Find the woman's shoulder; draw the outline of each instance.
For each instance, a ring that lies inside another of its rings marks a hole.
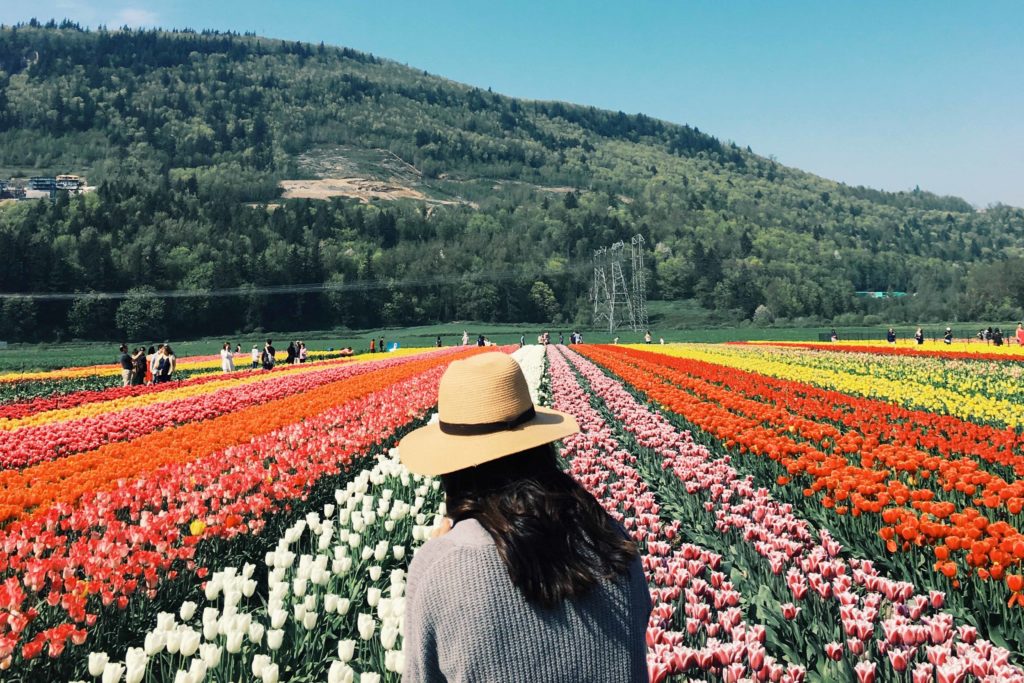
[[[438,574],[443,575],[472,571],[481,565],[464,562],[467,555],[477,558],[483,558],[492,555],[498,559],[496,547],[489,533],[474,518],[457,522],[448,533],[428,541],[415,552],[409,570],[410,582],[417,581],[428,575]]]

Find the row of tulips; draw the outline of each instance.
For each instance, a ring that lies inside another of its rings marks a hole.
[[[551,347],[549,355],[553,407],[574,415],[582,431],[566,439],[562,456],[569,464],[568,471],[594,495],[640,547],[644,570],[650,584],[653,604],[647,633],[649,677],[655,683],[676,675],[716,675],[729,682],[755,676],[759,680],[800,681],[806,673],[800,664],[779,662],[765,650],[765,627],[746,623],[740,608],[740,595],[722,569],[722,557],[694,544],[679,542],[680,521],[662,522],[659,503],[634,466],[637,458],[621,448],[610,425],[593,405],[564,358]]]
[[[353,460],[431,406],[441,372],[453,354],[441,353],[432,358],[357,377],[335,387],[334,405],[325,411],[256,438],[189,461],[151,469],[130,480],[122,480],[111,490],[88,493],[74,505],[60,504],[1,533],[8,577],[0,602],[0,665],[29,661],[41,655],[57,658],[69,643],[78,644],[103,611],[133,610],[156,596],[162,581],[175,578],[180,571],[203,573],[206,562],[216,556],[217,539],[231,539],[261,533],[268,519],[306,497],[317,482],[347,469]]]
[[[317,365],[299,366],[292,372],[263,375],[258,373],[203,383],[194,383],[164,391],[87,404],[76,408],[54,411],[20,419],[6,429],[0,428],[0,469],[18,468],[98,448],[105,444],[132,440],[153,432],[186,423],[195,424],[247,408],[311,391],[371,370],[379,364],[351,364],[345,360]]]
[[[614,353],[598,350],[616,369],[643,384],[644,391],[731,447],[776,461],[785,469],[777,483],[785,486],[791,478],[806,487],[806,496],[822,493],[821,504],[841,515],[880,515],[885,524],[878,530],[888,552],[907,551],[925,544],[934,546],[939,570],[951,578],[958,572],[952,557],[985,578],[1003,579],[1013,575],[1009,570],[1024,558],[1024,539],[1014,523],[1024,506],[1024,481],[983,470],[973,458],[958,457],[956,453],[973,450],[970,441],[943,439],[924,415],[903,414],[900,425],[881,418],[887,406],[788,383],[709,364],[629,350]],[[1024,464],[1007,437],[999,462],[1016,470]],[[955,418],[941,420],[947,427]],[[888,412],[909,412],[892,407]],[[931,452],[918,446],[932,445]],[[981,426],[976,432],[991,431]]]
[[[954,360],[1024,361],[1024,347],[1012,344],[998,346],[977,342],[958,342],[939,346],[935,344],[919,345],[909,339],[904,344],[892,344],[887,341],[843,341],[824,343],[800,342],[732,342],[736,344],[767,345],[830,352],[861,353],[914,357],[931,357]]]
[[[405,667],[401,643],[406,573],[413,549],[433,534],[443,518],[444,509],[438,481],[410,474],[398,461],[397,449],[382,457],[334,494],[333,500],[290,527],[259,562],[261,579],[255,579],[257,565],[228,566],[210,575],[203,588],[203,601],[184,601],[175,613],[160,613],[140,645],[114,657],[103,651],[89,654],[88,674],[105,682],[147,683],[251,680],[266,683],[282,680],[374,683],[398,679]]]
[[[943,594],[915,595],[914,585],[881,577],[870,561],[844,557],[843,548],[824,531],[814,532],[806,522],[794,516],[792,506],[774,501],[765,489],[754,488],[750,477],[741,478],[726,459],[712,460],[707,449],[694,443],[688,433],[677,430],[665,417],[638,402],[619,382],[606,376],[596,365],[572,352],[566,352],[596,394],[602,398],[623,429],[632,435],[638,449],[646,449],[650,477],[662,477],[673,515],[699,528],[710,514],[722,543],[737,559],[752,551],[764,559],[762,566],[745,565],[754,583],[764,585],[782,580],[796,602],[777,606],[787,621],[812,616],[793,634],[796,639],[821,650],[817,670],[827,681],[856,676],[859,681],[873,681],[878,676],[899,681],[910,672],[914,681],[961,681],[969,674],[986,681],[1024,680],[1024,673],[1009,663],[1010,652],[981,639],[972,626],[955,627],[952,616],[941,611]],[[821,664],[821,658],[839,663],[847,668],[833,671]],[[881,665],[872,658],[876,654],[884,658]]]
[[[74,409],[88,404],[110,402],[132,397],[164,393],[187,387],[214,382],[222,382],[235,376],[221,373],[208,373],[193,376],[183,380],[166,383],[123,387],[119,385],[95,390],[85,390],[64,394],[31,398],[26,400],[0,404],[0,428],[8,428],[27,417]],[[285,373],[305,370],[310,367],[309,363],[301,365],[280,365],[269,371],[259,370],[262,377],[270,377]],[[348,362],[358,361],[362,357],[349,360]]]
[[[0,407],[13,403],[23,403],[41,399],[67,397],[80,392],[95,392],[121,388],[122,380],[119,365],[77,367],[50,371],[5,373],[0,384]],[[176,382],[221,373],[221,363],[218,355],[216,362],[207,356],[198,362],[195,357],[179,358],[173,378]],[[308,362],[328,360],[349,356],[336,351],[318,351],[309,353]],[[236,360],[236,367],[242,369],[250,367],[247,356]],[[285,360],[284,354],[278,354],[278,361]]]
[[[1024,381],[1024,364],[950,360],[924,357],[887,357],[876,354],[833,353],[760,345],[717,345],[675,344],[658,348],[665,355],[698,360],[839,391],[848,394],[880,399],[899,405],[957,417],[974,422],[1014,428],[1024,426]]]
[[[96,449],[15,470],[0,471],[0,522],[40,513],[56,503],[73,503],[85,494],[104,491],[121,479],[130,480],[145,472],[166,464],[182,464],[230,446],[247,443],[252,439],[318,414],[336,405],[340,388],[358,386],[363,393],[415,375],[444,362],[459,351],[447,349],[405,359],[390,359],[362,367],[356,366],[343,368],[353,374],[349,379],[327,384],[302,393],[248,407],[203,422],[182,424],[174,428],[150,433],[131,441],[106,444]]]
[[[0,373],[0,383],[16,383],[40,381],[56,381],[89,377],[120,377],[121,367],[116,363],[98,365],[80,366],[45,371]],[[222,361],[220,355],[185,356],[177,360],[177,367],[184,371],[207,371],[220,370]],[[316,360],[337,356],[341,353],[334,351],[310,351],[307,357]],[[234,354],[235,364],[244,365],[250,358],[248,353]],[[285,360],[288,354],[282,352],[278,352],[275,359],[279,362]]]
[[[285,531],[274,547],[258,563],[224,567],[208,575],[200,600],[185,600],[172,612],[155,615],[155,625],[136,647],[89,654],[88,673],[97,679],[135,683],[173,680],[180,683],[245,679],[273,683],[279,680],[343,683],[397,680],[405,667],[401,645],[405,576],[413,549],[433,534],[444,515],[440,482],[409,473],[399,462],[397,448],[379,457],[332,496],[332,500]],[[512,355],[522,366],[532,393],[537,397],[544,367],[542,348],[529,346]],[[431,387],[395,386],[398,396],[416,395],[429,403],[436,393],[436,377]],[[331,431],[344,430],[344,425],[333,425]]]

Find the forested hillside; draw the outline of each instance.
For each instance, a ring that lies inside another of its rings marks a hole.
[[[73,301],[7,300],[0,306],[0,338],[110,337],[116,326],[127,334],[188,336],[241,330],[360,327],[457,319],[582,322],[587,319],[592,250],[640,232],[648,239],[653,298],[697,300],[745,319],[763,304],[777,317],[838,318],[848,323],[879,310],[898,319],[1013,317],[1024,307],[1024,210],[1000,206],[978,212],[962,200],[921,191],[891,193],[845,186],[786,166],[688,126],[570,104],[518,100],[459,84],[354,50],[235,35],[188,32],[91,31],[55,24],[0,28],[0,176],[83,173],[96,191],[55,200],[8,202],[0,208],[0,292],[81,292]],[[415,200],[281,199],[280,181],[313,179],[334,167],[370,180],[396,183],[396,164]],[[853,291],[889,289],[916,294],[897,302],[865,302]],[[258,288],[328,282],[335,290],[272,294]],[[123,304],[88,294],[135,289],[139,292]],[[197,295],[159,300],[150,291],[187,290]],[[217,298],[218,289],[253,290]]]

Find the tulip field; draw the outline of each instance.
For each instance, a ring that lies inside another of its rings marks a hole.
[[[211,359],[196,361],[180,382],[120,389],[109,366],[0,377],[0,681],[204,682],[378,682],[401,680],[405,576],[415,550],[439,530],[446,510],[440,482],[405,471],[395,445],[403,434],[433,418],[439,380],[450,361],[480,352],[510,352],[523,369],[536,402],[573,414],[582,430],[560,444],[562,463],[639,545],[653,605],[646,638],[651,681],[1024,681],[1024,366],[1022,354],[936,349],[907,353],[867,345],[775,344],[583,345],[488,349],[458,347],[339,358],[322,355],[303,365],[220,374]]]

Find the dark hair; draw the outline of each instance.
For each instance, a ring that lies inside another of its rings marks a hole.
[[[593,497],[575,480],[559,468],[553,446],[549,444],[441,476],[446,495],[447,515],[455,522],[475,518],[491,536],[514,585],[522,591],[528,601],[547,607],[584,595],[600,581],[625,574],[638,553],[636,546]]]

